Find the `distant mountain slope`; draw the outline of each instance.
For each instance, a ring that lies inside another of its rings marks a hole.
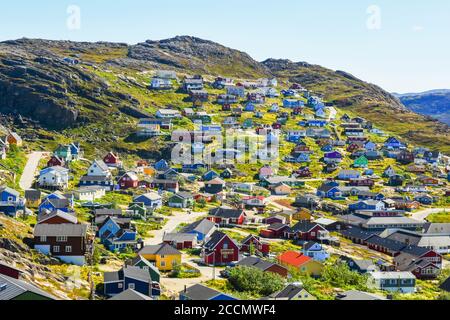
[[[126,44],[101,42],[93,43],[31,39],[12,40],[0,43],[0,113],[14,119],[15,124],[30,137],[58,141],[65,138],[83,140],[92,145],[92,149],[115,149],[125,152],[150,154],[157,149],[155,143],[137,144],[128,137],[136,126],[136,109],[145,114],[179,99],[176,94],[156,95],[146,90],[150,77],[148,70],[171,69],[183,74],[200,74],[212,76],[227,76],[243,79],[254,79],[264,77],[277,77],[285,86],[289,83],[298,82],[348,112],[365,117],[383,129],[408,141],[450,153],[450,134],[449,127],[434,120],[409,111],[397,98],[377,86],[364,82],[345,72],[332,70],[302,62],[296,63],[286,60],[269,59],[263,62],[256,61],[247,54],[210,41],[187,36],[181,36],[170,39],[146,42],[130,46]],[[71,57],[82,61],[78,66],[62,61],[66,57]]]
[[[450,126],[450,90],[432,90],[427,92],[417,93],[397,94],[393,94],[398,97],[403,104],[411,110],[417,113],[435,118],[444,123]]]

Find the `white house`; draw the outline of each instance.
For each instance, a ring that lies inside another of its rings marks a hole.
[[[369,272],[368,287],[372,288],[391,292],[408,293],[415,293],[416,277],[410,272]]]
[[[110,177],[108,176],[111,176],[111,173],[109,168],[103,160],[95,160],[91,165],[88,170],[87,176]]]
[[[44,169],[40,172],[39,179],[39,186],[44,187],[48,187],[55,188],[64,189],[68,187],[69,175],[69,170],[63,167],[55,166],[56,167],[51,167]]]
[[[245,88],[242,86],[227,85],[226,88],[227,95],[232,95],[240,97],[244,97],[245,95]]]
[[[181,114],[178,110],[166,109],[159,109],[156,113],[156,117],[159,118],[167,118],[169,119],[174,118],[181,118]]]

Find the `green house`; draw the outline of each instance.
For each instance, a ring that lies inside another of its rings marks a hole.
[[[54,150],[54,155],[67,162],[71,161],[72,159],[72,154],[71,150],[70,145],[59,145],[55,151]]]
[[[133,202],[135,203],[131,203],[128,207],[128,211],[131,211],[134,216],[139,216],[143,217],[147,215],[151,215],[151,212],[148,212],[147,208],[144,203],[140,202]]]
[[[352,165],[356,168],[367,168],[368,166],[368,160],[365,156],[361,156],[354,161],[354,165]]]
[[[168,202],[168,206],[174,208],[189,208],[193,206],[194,204],[194,199],[192,194],[187,192],[180,192],[176,194],[175,194],[169,198]]]
[[[130,266],[138,267],[142,269],[148,270],[150,274],[150,276],[153,282],[160,282],[160,273],[157,267],[152,264],[146,259],[140,255],[138,255],[138,256],[131,260],[127,262],[127,265]]]

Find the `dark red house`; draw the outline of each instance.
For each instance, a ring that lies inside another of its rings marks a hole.
[[[47,167],[52,167],[59,166],[64,167],[65,165],[65,161],[57,156],[53,155],[47,163]]]
[[[104,157],[103,161],[109,166],[118,166],[122,163],[121,162],[118,155],[113,153],[114,152],[110,152]]]
[[[324,239],[329,236],[329,232],[325,228],[318,224],[307,220],[302,220],[292,227],[285,231],[285,238],[306,241],[319,241]]]
[[[120,178],[118,182],[120,187],[120,189],[124,189],[137,188],[139,185],[139,179],[135,172],[127,172]]]
[[[261,237],[274,239],[281,238],[283,237],[285,232],[289,229],[289,225],[282,223],[273,223],[269,228],[265,230],[261,230],[260,235]]]
[[[0,262],[0,274],[5,275],[12,278],[17,279],[19,279],[21,275],[22,271],[16,268],[6,264]]]
[[[209,220],[217,224],[224,225],[242,225],[245,221],[246,215],[243,209],[233,209],[218,207],[210,210],[208,220]]]
[[[205,244],[202,250],[202,256],[206,265],[228,265],[239,260],[239,248],[237,244],[227,235],[219,231],[215,231],[211,236],[209,241]]]
[[[264,242],[258,237],[254,235],[250,235],[242,241],[241,246],[241,252],[243,252],[250,253],[250,249],[252,245],[255,251],[255,252],[259,252],[264,255],[268,255],[270,252],[270,244]]]

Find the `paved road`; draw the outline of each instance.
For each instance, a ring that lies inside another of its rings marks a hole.
[[[36,172],[40,161],[42,157],[43,157],[49,154],[46,152],[32,152],[32,153],[28,155],[28,160],[26,165],[24,169],[20,180],[19,185],[22,190],[26,190],[31,188],[33,184],[35,177]]]
[[[150,231],[153,237],[145,239],[145,245],[154,245],[162,243],[162,240],[165,233],[169,233],[175,230],[180,224],[189,223],[193,223],[198,219],[202,217],[206,217],[207,212],[193,212],[190,214],[178,212],[174,212],[173,216],[166,217],[168,221],[161,230]]]
[[[432,214],[443,212],[449,212],[450,210],[449,208],[431,208],[429,209],[425,209],[411,214],[411,217],[416,220],[423,221],[425,221],[428,216]]]

